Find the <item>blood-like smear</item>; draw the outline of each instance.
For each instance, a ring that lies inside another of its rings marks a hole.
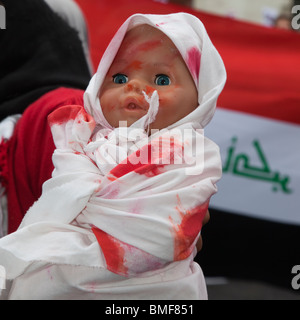
[[[201,60],[201,54],[198,48],[196,47],[192,47],[187,53],[187,63],[190,71],[194,79],[198,81],[199,80],[199,76]]]
[[[105,258],[106,262],[107,269],[111,271],[120,275],[127,276],[138,273],[144,272],[161,268],[164,264],[166,262],[159,258],[154,256],[149,253],[134,246],[128,244],[119,240],[99,229],[100,228],[93,227],[92,230],[101,248]]]
[[[142,67],[142,62],[137,60],[134,60],[133,62],[128,65],[128,69],[131,70],[131,69],[136,70],[140,70]]]
[[[155,90],[156,89],[150,86],[146,86],[145,89],[146,89],[145,94],[146,92],[147,96],[152,96],[152,95]]]
[[[175,224],[170,216],[169,218],[173,226],[174,240],[174,261],[182,260],[186,259],[192,252],[194,248],[193,244],[200,231],[202,227],[203,220],[206,214],[208,208],[209,202],[199,205],[191,209],[184,209],[181,203],[179,196],[177,196],[178,200],[178,204],[175,208],[180,215],[181,219],[181,224]]]
[[[156,24],[157,27],[159,27],[166,24],[168,22],[163,22]]]
[[[57,125],[61,125],[69,121],[69,120],[73,120],[77,119],[79,121],[77,122],[83,121],[88,123],[91,130],[92,131],[93,130],[95,126],[95,122],[92,116],[87,113],[86,112],[82,106],[78,105],[70,105],[68,106],[60,107],[49,115],[48,118],[48,122],[50,126]]]
[[[123,243],[119,241],[110,235],[96,227],[92,227],[92,230],[95,235],[104,255],[107,265],[107,269],[115,273],[123,275],[128,275],[128,268],[124,264],[125,249],[124,248]]]
[[[161,137],[157,140],[151,142],[151,143],[144,146],[131,155],[118,165],[111,170],[108,176],[109,180],[113,181],[131,172],[134,172],[147,177],[153,177],[165,172],[164,167],[170,164],[174,164],[175,158],[175,153],[177,157],[183,157],[183,148],[182,144],[178,142],[172,136],[168,139]]]
[[[148,51],[155,48],[160,46],[162,45],[162,41],[160,40],[155,40],[151,41],[148,41],[143,43],[139,45],[134,49],[137,51]]]
[[[155,176],[163,172],[159,169],[165,166],[163,164],[151,163],[151,144],[148,144],[135,152],[135,153],[131,155],[121,163],[111,170],[110,173],[113,177],[119,178],[131,172],[135,172],[139,174],[145,175],[149,177]]]

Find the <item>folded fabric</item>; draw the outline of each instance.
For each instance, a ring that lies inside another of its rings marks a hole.
[[[53,159],[55,167],[52,178],[44,184],[42,196],[27,213],[18,231],[0,240],[0,263],[6,267],[8,279],[22,279],[29,270],[32,277],[38,276],[40,282],[42,269],[47,279],[46,269],[53,265],[60,265],[61,271],[70,266],[99,269],[95,280],[101,289],[101,279],[112,277],[111,273],[128,277],[137,276],[137,285],[144,281],[145,273],[152,271],[156,274],[160,270],[162,277],[174,261],[184,261],[190,266],[195,253],[195,246],[208,205],[208,199],[216,190],[215,183],[219,178],[221,170],[214,170],[219,161],[215,146],[211,141],[204,139],[205,159],[207,165],[200,175],[187,175],[185,171],[186,163],[178,164],[184,145],[176,137],[171,140],[161,132],[148,141],[148,136],[144,136],[145,144],[117,165],[111,163],[112,151],[109,157],[98,157],[108,150],[105,142],[118,141],[117,135],[121,131],[116,129],[93,152],[91,146],[97,142],[91,139],[95,124],[94,120],[79,106],[68,106],[59,109],[50,115],[50,121],[57,148],[54,153]],[[28,287],[15,286],[11,298],[36,296],[36,292],[28,292]],[[107,165],[114,167],[105,174],[98,169],[106,158]],[[190,271],[185,264],[181,264],[183,269],[177,276],[181,279],[188,275],[182,272],[186,269]],[[167,140],[172,141],[168,152],[162,152],[163,148],[168,148]],[[158,156],[153,163],[148,161],[150,155]],[[45,287],[46,297],[55,298],[58,292],[53,297]],[[68,288],[73,288],[74,282],[69,278]],[[167,164],[169,159],[163,157],[170,153],[171,164]],[[194,290],[189,298],[197,297]],[[30,280],[31,285],[38,284],[34,280]],[[115,282],[124,281],[113,277]],[[110,140],[114,132],[117,136]],[[137,162],[137,158],[146,160]],[[170,132],[165,132],[169,138]],[[174,262],[174,268],[179,269]]]

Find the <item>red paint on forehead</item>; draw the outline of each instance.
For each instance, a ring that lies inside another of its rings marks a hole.
[[[121,50],[125,52],[127,56],[128,54],[131,56],[137,53],[142,52],[146,52],[150,50],[154,49],[162,45],[162,41],[159,39],[151,40],[147,41],[143,41],[143,36],[139,34],[140,35],[134,35],[124,39],[123,44],[122,42]]]
[[[135,50],[140,51],[147,51],[158,47],[162,45],[162,44],[161,40],[151,40],[153,41],[149,41],[139,44],[135,49]]]
[[[142,69],[142,62],[137,60],[132,61],[128,66],[128,69],[138,70]]]
[[[201,59],[201,54],[198,48],[197,47],[193,47],[187,52],[187,56],[186,60],[190,71],[194,79],[198,80],[199,78],[200,67]]]

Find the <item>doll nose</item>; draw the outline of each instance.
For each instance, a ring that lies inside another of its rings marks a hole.
[[[142,94],[142,92],[144,89],[144,85],[141,80],[135,79],[133,79],[129,81],[125,87],[125,91],[126,93],[130,92],[134,92],[140,94]]]

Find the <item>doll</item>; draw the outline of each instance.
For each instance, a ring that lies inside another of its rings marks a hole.
[[[55,111],[48,117],[56,147],[53,157],[54,169],[51,179],[44,184],[42,196],[29,210],[17,232],[0,240],[0,264],[6,268],[8,280],[6,298],[89,299],[207,299],[204,276],[200,267],[194,260],[196,252],[196,245],[211,196],[217,191],[216,183],[221,178],[221,163],[218,146],[203,135],[203,129],[213,116],[217,98],[224,86],[226,75],[222,60],[210,40],[201,22],[194,16],[183,13],[168,15],[133,15],[121,27],[108,47],[85,93],[84,109],[80,106],[65,106]],[[189,157],[184,157],[186,150],[190,150]],[[202,161],[187,161],[192,158]]]

